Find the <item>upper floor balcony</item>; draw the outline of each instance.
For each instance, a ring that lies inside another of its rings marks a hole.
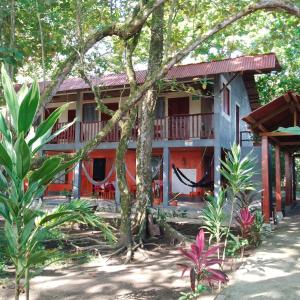
[[[197,114],[184,114],[168,116],[163,118],[156,119],[154,125],[154,134],[153,138],[155,141],[174,140],[208,139],[214,139],[214,113],[199,113]],[[65,144],[78,142],[83,143],[93,139],[100,130],[105,127],[108,121],[95,121],[93,122],[80,122],[77,126],[74,124],[64,132],[59,135],[50,142],[53,144]],[[102,142],[118,142],[120,138],[120,129],[118,125],[115,125]],[[135,126],[132,130],[131,140],[136,141],[138,133],[138,128],[139,120],[137,120]],[[54,128],[56,130],[67,124],[65,123],[57,123]],[[76,134],[76,130],[80,130],[79,134]],[[76,135],[79,140],[75,140]]]

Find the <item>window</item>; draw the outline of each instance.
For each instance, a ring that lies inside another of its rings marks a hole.
[[[224,113],[227,113],[225,114],[230,115],[230,91],[228,87],[224,84],[223,85],[223,109]]]
[[[98,121],[98,118],[99,114],[97,110],[96,109],[96,103],[90,103],[86,104],[83,104],[83,110],[82,121],[85,122],[94,122]]]
[[[55,178],[52,182],[52,183],[57,184],[64,184],[68,183],[68,182],[67,178],[68,179],[67,175],[66,170],[63,170],[61,171],[57,174]]]

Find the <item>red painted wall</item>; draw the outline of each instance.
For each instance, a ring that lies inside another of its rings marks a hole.
[[[203,154],[203,150],[198,148],[199,149],[193,149],[187,148],[185,149],[179,149],[171,150],[170,153],[170,165],[171,167],[173,163],[177,168],[182,169],[196,169],[196,181],[198,181],[203,177],[204,173],[204,167],[202,159]],[[172,173],[172,169],[170,169],[170,182],[172,183]],[[203,189],[199,188],[198,188],[194,190],[198,192],[203,192]],[[170,191],[172,192],[172,184],[171,185]]]
[[[178,148],[170,150],[170,165],[175,164],[178,168],[182,169],[186,168],[191,169],[196,169],[196,180],[198,181],[204,176],[204,161],[209,154],[207,151],[203,157],[203,149],[195,148],[196,149],[186,148]],[[84,161],[84,164],[91,178],[93,174],[93,158],[106,158],[106,176],[107,176],[115,162],[115,158],[116,154],[115,150],[96,150],[89,154],[90,160]],[[132,176],[135,177],[136,173],[136,154],[135,150],[129,150],[126,155],[125,162],[126,160],[126,165]],[[91,183],[87,179],[83,171],[82,170],[81,187],[81,196],[91,196],[93,193],[93,188]],[[68,184],[51,184],[48,189],[48,191],[63,191],[64,189],[68,190],[72,189],[73,172],[68,173]],[[135,182],[127,175],[127,180],[131,190],[135,190]],[[162,156],[162,149],[153,149],[153,156]],[[108,182],[116,181],[115,170],[112,175],[108,180]],[[204,189],[198,188],[194,190],[203,193]],[[48,152],[47,155],[52,155],[57,154],[57,152]],[[172,171],[170,168],[170,182],[172,182]],[[206,166],[211,164],[206,162]],[[172,184],[171,186],[170,192],[172,192]]]
[[[60,183],[50,184],[46,190],[45,194],[47,195],[50,194],[55,193],[59,193],[65,191],[65,190],[68,191],[72,190],[73,186],[73,171],[71,171],[66,175],[67,177],[67,179],[65,185],[64,183]],[[62,152],[51,151],[47,151],[45,154],[45,155],[50,156],[57,155]],[[72,153],[70,152],[65,152],[68,153]]]

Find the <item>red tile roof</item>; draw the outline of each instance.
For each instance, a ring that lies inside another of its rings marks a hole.
[[[216,61],[175,66],[169,71],[166,77],[168,79],[174,79],[181,80],[204,76],[210,76],[223,73],[237,72],[259,73],[269,72],[273,70],[279,70],[280,66],[275,54],[273,52],[268,54],[250,56],[244,56]],[[123,73],[121,74],[112,74],[93,79],[94,84],[98,84],[108,88],[117,88],[128,84],[127,75]],[[59,92],[73,91],[78,90],[89,89],[89,86],[80,78],[71,78],[66,80],[60,85]],[[136,75],[138,83],[143,83],[146,75],[146,70],[141,71],[137,71]]]

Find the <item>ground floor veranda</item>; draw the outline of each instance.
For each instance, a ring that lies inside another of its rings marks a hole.
[[[220,184],[221,179],[218,170],[222,150],[215,156],[215,147],[189,147],[171,148],[154,148],[152,154],[152,188],[154,201],[154,205],[159,205],[163,207],[174,206],[192,208],[200,208],[203,206],[204,196],[207,193],[213,193],[214,187],[214,182]],[[119,204],[120,199],[118,188],[116,184],[115,165],[116,149],[98,149],[90,153],[88,159],[81,162],[65,175],[64,173],[52,183],[48,188],[46,192],[46,196],[62,195],[76,197],[81,197],[100,200],[111,201]],[[126,175],[129,188],[135,201],[137,187],[136,178],[136,149],[129,149],[125,158]],[[205,187],[193,187],[189,180],[197,183],[200,181],[204,182]],[[186,178],[177,176],[173,166],[177,168],[183,173]],[[58,151],[44,151],[44,155],[56,155]]]

